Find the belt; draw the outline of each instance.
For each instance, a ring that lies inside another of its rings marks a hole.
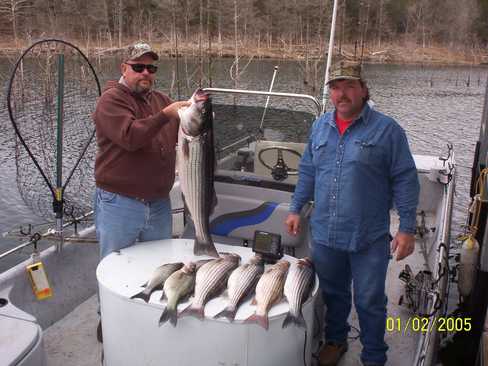
[[[144,204],[150,204],[156,201],[157,200],[151,200],[143,198],[135,197],[130,197],[133,198],[135,200],[136,200]]]

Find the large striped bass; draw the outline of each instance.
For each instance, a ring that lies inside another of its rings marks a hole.
[[[152,293],[158,289],[162,289],[167,278],[174,272],[182,268],[184,263],[179,262],[177,263],[170,263],[162,265],[156,268],[153,272],[150,279],[142,287],[146,288],[143,291],[136,294],[131,297],[131,299],[137,298],[141,298],[146,302],[148,302]]]
[[[246,323],[250,323],[255,322],[262,326],[263,328],[268,329],[268,312],[271,307],[282,299],[283,295],[283,289],[287,272],[290,264],[287,260],[279,260],[277,263],[266,269],[257,284],[256,289],[256,296],[252,303],[257,305],[255,314],[250,317],[246,320]]]
[[[283,323],[282,327],[285,328],[292,323],[300,327],[306,328],[306,323],[303,317],[302,310],[302,305],[308,297],[311,291],[314,281],[314,272],[312,263],[309,258],[298,259],[296,263],[291,265],[284,286],[284,294],[289,304],[289,311]]]
[[[211,261],[205,264],[197,271],[194,297],[191,305],[180,314],[183,315],[192,315],[203,320],[204,314],[204,308],[206,303],[212,298],[219,295],[225,288],[226,282],[231,271],[235,269],[239,265],[240,259],[239,255],[232,253],[222,254],[222,257]]]
[[[194,255],[207,255],[215,257],[219,257],[212,239],[209,228],[209,218],[216,204],[216,195],[214,187],[215,153],[214,149],[212,104],[208,95],[201,90],[197,90],[190,99],[191,106],[179,109],[180,125],[178,135],[177,160],[178,174],[181,188],[186,206],[190,213],[195,229]]]
[[[256,255],[251,258],[249,262],[240,266],[233,271],[229,277],[227,284],[229,303],[225,309],[213,318],[223,317],[227,317],[230,321],[234,320],[238,307],[244,298],[255,288],[256,284],[264,270],[264,264],[263,259],[260,255]]]

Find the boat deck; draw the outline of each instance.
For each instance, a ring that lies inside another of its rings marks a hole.
[[[43,332],[44,344],[46,350],[48,366],[97,366],[101,365],[102,344],[97,341],[96,332],[99,318],[98,313],[98,296],[94,295],[74,309],[72,312],[48,328]]]
[[[98,322],[98,300],[96,294],[76,308],[68,315],[44,331],[44,340],[47,356],[47,366],[54,366],[68,365],[73,366],[90,366],[101,365],[102,345],[96,340],[96,329]],[[403,306],[398,306],[398,301],[403,291],[404,283],[397,277],[407,262],[415,273],[423,268],[424,258],[420,251],[420,246],[417,242],[416,252],[405,260],[398,262],[393,258],[389,266],[387,278],[388,316],[402,319],[400,324],[405,325],[408,318],[412,316],[411,312]],[[403,366],[412,365],[413,359],[415,355],[418,333],[408,330],[404,331],[386,332],[386,341],[389,346],[387,365]],[[351,314],[350,323],[353,327],[349,335],[349,349],[341,361],[339,366],[361,366],[360,358],[361,345],[358,331],[359,327],[356,313],[353,308]],[[398,221],[392,217],[392,233],[396,232]],[[318,365],[315,360],[312,365]]]

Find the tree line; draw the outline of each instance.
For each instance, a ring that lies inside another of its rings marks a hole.
[[[226,44],[237,44],[241,47],[289,49],[296,52],[319,52],[328,39],[332,14],[333,0],[87,0],[0,0],[0,35],[5,45],[24,45],[38,39],[52,36],[87,42],[105,47],[123,47],[128,43],[138,39],[175,45],[182,44],[198,44],[202,47],[220,49]],[[367,47],[378,50],[389,43],[406,41],[424,47],[439,45],[464,49],[468,52],[488,46],[488,0],[339,0],[336,40],[339,47],[344,44],[354,44],[358,50]]]

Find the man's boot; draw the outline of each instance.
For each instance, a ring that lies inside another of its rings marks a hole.
[[[319,356],[319,362],[320,366],[336,366],[343,355],[347,351],[348,347],[347,343],[338,344],[331,342],[327,342],[320,351]]]

